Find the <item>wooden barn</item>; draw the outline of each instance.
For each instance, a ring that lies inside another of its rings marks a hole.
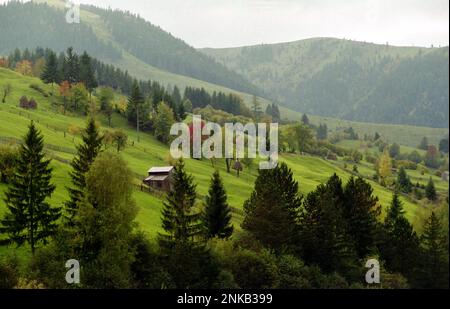
[[[174,170],[174,166],[168,166],[164,167],[153,167],[149,169],[148,173],[148,177],[144,179],[144,183],[151,188],[162,191],[169,191],[172,186],[172,174]]]

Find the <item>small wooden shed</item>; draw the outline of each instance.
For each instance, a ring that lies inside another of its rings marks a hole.
[[[172,187],[172,174],[174,170],[174,166],[167,166],[163,167],[153,167],[148,170],[148,177],[144,179],[144,183],[148,186],[154,189],[162,191],[170,191]]]

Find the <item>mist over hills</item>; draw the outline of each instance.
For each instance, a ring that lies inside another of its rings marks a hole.
[[[204,53],[211,56],[247,78],[256,85],[272,95],[285,106],[298,111],[314,114],[358,121],[404,124],[437,127],[448,127],[449,96],[448,83],[449,52],[448,47],[439,48],[398,47],[330,38],[317,38],[294,42],[223,49],[201,49]]]
[[[211,92],[215,90],[240,92],[248,103],[253,94],[269,99],[298,112],[356,121],[401,124],[445,128],[449,127],[448,48],[397,47],[330,38],[317,38],[285,43],[220,49],[195,49],[182,40],[132,13],[81,5],[81,24],[69,24],[65,21],[64,2],[57,0],[21,3],[11,2],[0,6],[0,55],[6,55],[16,48],[48,47],[61,52],[71,45],[79,52],[84,50],[100,60],[113,64],[141,79],[151,79],[160,81],[164,84],[175,84],[181,87],[189,86],[204,87]]]
[[[33,49],[38,46],[50,48],[57,51],[63,51],[69,46],[80,52],[85,50],[97,58],[114,64],[122,62],[131,56],[148,65],[160,70],[205,81],[240,91],[261,95],[262,91],[231,70],[195,49],[180,39],[174,37],[160,28],[129,12],[107,10],[85,5],[81,5],[81,22],[77,24],[70,24],[65,21],[64,1],[49,1],[49,4],[29,2],[25,3],[11,2],[0,6],[0,54],[8,54],[16,48],[25,49]],[[133,69],[130,65],[129,72],[133,74]]]

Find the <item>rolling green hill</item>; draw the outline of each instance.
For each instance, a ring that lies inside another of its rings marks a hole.
[[[30,120],[34,120],[38,128],[44,135],[47,155],[52,158],[53,180],[57,188],[51,200],[51,204],[60,206],[67,198],[66,186],[70,185],[69,171],[70,167],[69,163],[75,152],[75,145],[80,143],[80,137],[69,134],[69,127],[74,125],[82,129],[85,125],[85,117],[74,114],[60,114],[52,108],[49,99],[29,87],[33,83],[50,92],[50,86],[42,83],[39,79],[23,76],[10,70],[0,68],[0,84],[7,80],[12,84],[13,90],[6,103],[0,103],[0,143],[17,143],[25,134]],[[139,186],[149,167],[168,164],[169,150],[167,146],[158,142],[153,136],[146,134],[141,137],[141,142],[137,142],[135,131],[129,127],[125,119],[115,113],[112,123],[114,127],[123,129],[129,135],[129,146],[121,153],[135,175],[136,188],[134,192],[134,197],[140,210],[137,219],[139,226],[151,237],[155,237],[160,228],[160,214],[163,196],[150,194],[140,191]],[[331,162],[316,157],[293,155],[282,155],[281,160],[287,162],[294,172],[302,193],[306,194],[335,173],[345,179],[350,178],[350,173]],[[239,179],[235,174],[227,174],[224,160],[218,160],[217,167],[221,173],[233,212],[233,221],[235,226],[239,231],[243,213],[242,208],[243,202],[250,196],[257,173],[256,167],[250,170],[245,170]],[[207,191],[210,178],[214,170],[209,160],[196,160],[190,159],[185,161],[188,172],[193,174],[195,181],[198,185],[199,205]],[[419,204],[408,198],[403,197],[408,218],[418,227],[423,219],[433,207],[424,203]],[[385,207],[389,204],[392,192],[374,182],[370,181],[381,204]],[[17,107],[19,99],[23,95],[36,98],[39,109],[27,111]],[[101,130],[107,130],[107,120],[99,113],[97,119],[101,125]],[[438,177],[434,177],[438,188],[441,192],[445,185]],[[4,215],[5,209],[3,198],[0,198],[0,216]],[[6,185],[0,183],[0,196],[6,189]],[[419,181],[426,182],[427,178],[425,177]]]
[[[239,75],[175,37],[156,26],[133,14],[120,11],[105,10],[90,6],[81,5],[81,16],[79,24],[70,24],[65,21],[66,11],[64,1],[51,0],[49,1],[34,1],[25,3],[11,2],[0,6],[0,26],[2,30],[0,34],[0,55],[11,53],[15,48],[26,49],[33,49],[39,46],[52,49],[59,52],[64,50],[69,46],[80,52],[85,50],[90,54],[99,59],[119,66],[138,78],[158,80],[163,83],[182,86],[204,86],[211,89],[212,84],[239,91],[260,95],[263,92]]]
[[[65,50],[68,46],[73,45],[79,50],[87,50],[98,59],[127,71],[133,76],[139,79],[145,80],[149,79],[157,81],[164,85],[176,85],[181,89],[187,86],[203,88],[209,92],[235,93],[241,97],[247,105],[251,105],[253,92],[245,92],[213,83],[214,78],[206,77],[207,81],[180,74],[173,73],[157,67],[151,59],[144,59],[126,47],[131,44],[121,42],[121,35],[116,35],[109,25],[113,19],[124,19],[122,25],[128,21],[136,27],[135,23],[147,28],[149,33],[160,34],[154,38],[148,38],[149,41],[162,39],[167,43],[173,40],[176,47],[182,50],[189,49],[190,56],[186,60],[193,58],[191,48],[158,28],[135,17],[122,13],[103,10],[92,7],[82,6],[81,15],[81,23],[69,25],[64,20],[64,2],[59,0],[34,0],[33,3],[20,4],[16,3],[0,6],[0,25],[3,30],[0,34],[0,54],[5,55],[16,47],[33,49],[38,46],[51,47],[60,51]],[[373,134],[378,131],[388,142],[395,142],[411,146],[415,146],[419,143],[423,136],[427,136],[431,143],[436,144],[447,134],[447,130],[413,126],[384,125],[343,120],[332,117],[317,116],[308,112],[313,124],[327,123],[329,130],[335,130],[352,126],[359,134]],[[322,62],[317,57],[304,62],[307,67],[307,73],[311,75],[332,59],[324,57]],[[280,106],[281,116],[290,120],[299,120],[303,114],[290,108]],[[404,55],[411,55],[423,49],[398,48]],[[264,86],[268,93],[276,93],[272,87],[278,87],[275,82]],[[216,71],[215,67],[205,63],[197,65],[208,71]],[[263,108],[271,101],[260,97]],[[185,58],[185,54],[181,51],[178,58]],[[47,18],[36,18],[44,14]],[[300,107],[299,111],[304,112],[307,110]],[[23,22],[16,25],[18,19]],[[392,56],[396,55],[392,48]],[[231,54],[236,49],[230,49]],[[290,57],[295,58],[295,52]],[[287,67],[280,64],[280,68]],[[36,22],[43,19],[45,22]]]
[[[393,123],[446,128],[450,125],[448,116],[449,108],[448,68],[449,60],[448,47],[439,48],[397,47],[329,38],[315,38],[295,42],[220,49],[200,49],[206,54],[213,57],[245,77],[256,85],[270,93],[285,106],[301,112],[350,120],[380,123]]]

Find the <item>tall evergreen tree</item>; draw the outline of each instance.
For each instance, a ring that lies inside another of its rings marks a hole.
[[[54,83],[58,83],[59,79],[58,63],[56,55],[54,52],[50,52],[46,61],[46,62],[41,78],[46,84],[51,83],[52,87],[52,95],[54,95],[54,91],[53,89]]]
[[[192,176],[187,174],[184,168],[184,162],[181,160],[176,164],[173,176],[173,187],[168,194],[162,210],[162,226],[165,233],[157,235],[162,256],[164,257],[165,266],[177,288],[204,288],[210,286],[217,275],[217,269],[214,264],[210,254],[205,246],[203,226],[201,220],[201,213],[195,212],[194,207],[196,196],[196,186],[193,182]]]
[[[341,180],[335,173],[326,183],[318,186],[316,190],[309,193],[304,201],[301,212],[299,223],[301,228],[300,233],[301,256],[307,263],[319,265],[325,272],[337,272],[347,277],[355,277],[357,257],[351,238],[347,231],[347,226],[343,215],[344,193]]]
[[[435,201],[437,198],[437,194],[434,183],[432,177],[430,177],[426,187],[425,190],[425,194],[428,200],[433,201]]]
[[[91,57],[85,52],[81,55],[80,62],[79,80],[84,83],[85,86],[89,93],[91,94],[94,88],[98,87],[98,83],[96,79],[91,61]]]
[[[74,223],[74,218],[78,209],[78,203],[84,199],[84,193],[86,186],[85,174],[89,171],[91,165],[101,150],[103,137],[101,137],[98,130],[94,119],[90,118],[82,136],[83,143],[77,146],[77,154],[72,161],[71,165],[73,170],[70,174],[71,178],[72,186],[68,188],[70,200],[66,202],[66,223],[71,227]]]
[[[128,105],[127,109],[128,117],[129,120],[135,120],[132,122],[135,122],[138,139],[138,143],[140,140],[139,134],[140,130],[140,113],[144,100],[143,96],[141,93],[137,80],[134,80],[131,93],[128,99]]]
[[[187,174],[184,167],[184,163],[181,159],[174,167],[173,180],[173,187],[168,193],[162,212],[162,226],[166,234],[159,234],[159,241],[160,245],[163,250],[169,250],[178,244],[197,246],[203,242],[198,238],[202,235],[201,213],[194,212],[194,207],[196,196],[196,186],[193,181],[193,177]]]
[[[259,240],[264,244],[273,249],[278,250],[287,247],[294,249],[297,241],[296,237],[298,229],[297,220],[299,210],[301,206],[302,196],[299,195],[298,188],[298,182],[294,179],[292,171],[285,163],[279,163],[275,169],[261,170],[255,182],[255,188],[250,197],[244,204],[244,209],[245,215],[242,227],[250,232]]]
[[[354,243],[356,252],[360,258],[364,258],[370,252],[375,248],[377,237],[377,233],[379,229],[378,222],[378,218],[381,213],[381,207],[378,203],[378,198],[373,195],[373,190],[370,184],[361,178],[357,178],[351,177],[345,187],[344,192],[343,215],[347,223],[347,230]]]
[[[421,241],[423,253],[420,260],[421,264],[418,281],[417,279],[419,287],[426,288],[449,288],[449,266],[448,243],[448,235],[446,236],[439,219],[433,211],[425,225],[423,234],[421,237]]]
[[[301,119],[301,121],[303,124],[308,126],[310,123],[308,116],[305,114],[304,113]]]
[[[428,140],[428,138],[427,137],[423,137],[418,147],[418,148],[423,150],[427,150],[429,145]]]
[[[419,239],[412,226],[405,217],[402,203],[399,198],[397,192],[395,192],[392,199],[391,204],[386,216],[384,224],[384,234],[382,243],[380,247],[381,255],[386,262],[386,266],[390,271],[399,272],[406,276],[410,281],[414,281],[417,269],[417,257],[419,253]]]
[[[256,96],[254,95],[252,100],[252,104],[251,109],[252,107],[253,118],[255,122],[259,122],[262,113],[261,104]]]
[[[213,175],[208,194],[206,197],[206,204],[203,216],[203,222],[206,232],[206,236],[209,238],[215,237],[224,238],[229,238],[233,232],[233,227],[231,224],[231,210],[227,202],[227,197],[222,180],[217,169]]]
[[[408,176],[404,167],[402,166],[399,171],[399,172],[397,176],[397,183],[398,189],[405,193],[410,193],[412,190],[412,184],[409,177]]]
[[[55,185],[51,184],[52,169],[49,165],[51,160],[45,160],[43,149],[44,145],[42,136],[32,122],[24,139],[24,143],[21,145],[18,160],[16,164],[16,170],[15,177],[12,178],[10,187],[6,193],[6,203],[8,211],[1,223],[0,231],[8,235],[8,239],[20,245],[26,243],[30,243],[32,255],[34,255],[37,244],[47,242],[47,238],[51,236],[55,233],[57,226],[56,222],[60,216],[60,208],[52,208],[46,200],[51,196],[55,189]]]
[[[63,65],[63,79],[67,81],[71,84],[77,83],[79,80],[80,67],[79,59],[78,55],[74,52],[72,47],[69,47],[67,50]]]

